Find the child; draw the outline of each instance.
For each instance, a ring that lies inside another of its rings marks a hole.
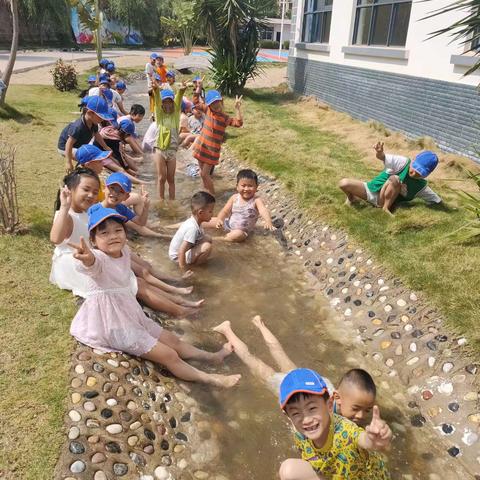
[[[339,183],[339,187],[347,196],[346,204],[350,205],[358,198],[365,200],[377,207],[382,208],[387,214],[392,215],[392,209],[400,202],[407,202],[419,197],[429,203],[441,203],[441,199],[427,184],[425,178],[438,166],[438,158],[436,154],[430,151],[425,151],[418,154],[412,163],[406,156],[384,154],[384,143],[378,142],[374,147],[377,158],[386,164],[383,172],[369,182],[363,182],[359,180],[343,178]]]
[[[87,96],[90,89],[96,86],[97,79],[96,75],[91,75],[87,78],[88,88],[81,91],[79,95],[80,98],[84,98]]]
[[[140,123],[143,119],[145,115],[145,109],[142,105],[138,104],[133,104],[130,109],[130,111],[127,115],[119,117],[119,121],[126,119],[130,119],[131,120],[135,123]]]
[[[94,86],[89,90],[88,95],[91,96],[96,96],[103,95],[104,91],[110,89],[110,79],[108,75],[104,74],[103,74],[98,77],[98,86]]]
[[[120,80],[116,82],[114,90],[112,87],[113,99],[113,106],[119,114],[127,115],[128,114],[124,106],[123,101],[123,95],[127,88],[125,81]]]
[[[59,192],[56,203],[56,210],[50,234],[50,239],[55,245],[50,276],[50,282],[63,290],[71,290],[74,295],[85,297],[86,293],[86,285],[85,278],[76,272],[73,263],[73,251],[69,244],[71,242],[78,243],[81,237],[88,238],[88,231],[87,226],[88,220],[87,209],[97,202],[100,186],[100,180],[95,172],[87,168],[78,168],[67,175],[64,179],[64,186]]]
[[[197,75],[193,78],[192,82],[193,86],[193,103],[195,104],[200,103],[204,103],[205,97],[205,91],[203,87],[202,88],[203,78]]]
[[[66,159],[66,167],[67,171],[73,170],[73,163],[76,150],[81,146],[90,143],[93,137],[97,143],[105,150],[110,150],[98,132],[98,125],[102,120],[111,121],[113,118],[109,112],[108,105],[105,99],[99,96],[94,96],[89,98],[85,106],[85,113],[78,119],[66,126],[61,132],[58,143],[58,150]]]
[[[188,265],[198,265],[206,262],[211,254],[212,247],[211,238],[205,234],[201,226],[203,222],[209,222],[212,217],[215,200],[213,196],[206,192],[198,192],[192,196],[191,203],[192,216],[187,221],[183,222],[171,241],[169,249],[169,256],[171,260],[177,261],[181,270],[185,271]]]
[[[167,70],[165,65],[164,64],[164,60],[163,56],[159,55],[158,54],[155,60],[155,72],[159,75],[160,79],[161,84],[167,83]]]
[[[100,75],[108,73],[107,72],[106,67],[110,62],[111,61],[105,58],[102,58],[99,62],[99,73]]]
[[[261,216],[265,223],[265,228],[269,230],[274,230],[270,214],[261,198],[257,198],[256,194],[258,187],[258,178],[255,172],[249,169],[246,169],[238,171],[236,187],[237,193],[231,196],[217,217],[213,218],[209,223],[202,226],[205,228],[212,227],[224,229],[226,233],[225,240],[232,242],[243,242],[254,230],[258,217]]]
[[[199,135],[203,127],[204,117],[203,112],[190,102],[186,102],[184,109],[182,106],[182,113],[180,121],[180,132],[179,137],[181,141],[181,147],[185,148],[189,148]],[[190,116],[186,115],[191,112]]]
[[[176,94],[170,90],[160,90],[157,82],[155,79],[153,85],[155,105],[155,116],[157,125],[159,130],[157,143],[155,149],[154,159],[157,172],[157,183],[160,199],[165,200],[165,183],[168,182],[169,196],[170,201],[175,199],[175,185],[176,155],[179,144],[179,127],[181,104],[182,98],[187,86],[184,82]]]
[[[227,376],[205,373],[189,365],[183,359],[201,360],[220,363],[232,352],[228,344],[216,353],[206,352],[180,340],[177,336],[167,331],[146,316],[131,290],[130,250],[126,245],[126,237],[124,223],[125,218],[114,210],[101,207],[93,211],[89,218],[88,229],[91,243],[94,247],[92,250],[82,236],[79,242],[70,244],[75,249],[76,269],[89,278],[86,283],[87,297],[72,322],[70,332],[79,341],[93,348],[103,351],[125,352],[162,364],[181,380],[202,382],[219,387],[229,388],[238,383],[241,375],[231,375]]]
[[[174,71],[170,70],[169,69],[166,73],[166,82],[161,84],[161,88],[164,90],[171,90],[175,93],[175,83],[176,75]]]
[[[151,53],[149,60],[145,66],[145,73],[147,81],[147,91],[149,96],[149,100],[150,112],[152,116],[152,122],[153,120],[154,104],[152,84],[153,79],[155,72],[155,61],[158,55],[155,53]]]
[[[301,368],[289,372],[280,385],[280,406],[291,422],[295,430],[295,443],[301,454],[302,459],[288,459],[282,463],[279,473],[281,480],[314,480],[332,478],[347,478],[351,480],[373,479],[378,480],[390,478],[383,459],[373,452],[388,450],[391,442],[392,433],[389,427],[380,417],[379,407],[374,406],[371,423],[364,430],[343,417],[328,411],[329,395],[325,381],[318,373],[312,370]]]
[[[236,118],[232,118],[224,113],[223,99],[220,93],[214,89],[206,92],[206,104],[200,103],[196,104],[196,108],[199,108],[205,115],[205,120],[200,134],[193,145],[193,156],[199,162],[200,173],[205,189],[213,195],[215,195],[214,184],[211,176],[212,172],[212,166],[218,165],[221,149],[221,145],[224,140],[225,130],[227,126],[241,127],[243,124],[241,109],[241,101],[242,97],[237,96],[235,102]],[[199,88],[201,88],[201,82],[199,82]]]

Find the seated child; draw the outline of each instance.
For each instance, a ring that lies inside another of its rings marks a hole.
[[[286,414],[295,430],[295,444],[301,454],[301,459],[287,459],[281,465],[279,475],[281,480],[301,480],[338,479],[362,480],[369,479],[381,480],[390,478],[383,459],[376,452],[387,450],[390,446],[392,433],[388,425],[381,419],[378,406],[373,407],[372,420],[365,430],[343,417],[329,411],[329,395],[326,382],[318,373],[312,370],[302,368],[290,371],[281,383],[279,397],[281,409]]]
[[[441,199],[427,184],[426,177],[438,166],[438,158],[436,154],[430,151],[425,151],[418,154],[412,162],[406,157],[384,153],[384,143],[378,142],[374,147],[377,158],[385,164],[385,170],[372,180],[368,182],[345,178],[339,181],[339,187],[347,196],[346,204],[350,204],[358,198],[365,200],[377,207],[381,208],[387,213],[392,215],[392,210],[398,203],[411,201],[415,198],[420,198],[429,203],[440,203]]]
[[[90,89],[96,86],[97,78],[97,76],[95,75],[90,75],[87,79],[88,87],[80,92],[79,97],[82,99],[89,95],[88,94],[88,93]]]
[[[199,135],[203,127],[204,119],[204,115],[202,110],[193,105],[189,101],[189,103],[186,107],[186,113],[182,113],[182,116],[180,122],[180,133],[181,147],[186,148],[186,149],[190,147]],[[188,111],[190,111],[192,115],[187,116]]]
[[[191,201],[191,206],[192,216],[182,224],[175,234],[170,244],[169,251],[169,256],[171,260],[178,262],[180,268],[183,272],[187,269],[187,265],[198,265],[206,262],[211,254],[212,248],[211,238],[205,234],[201,226],[203,222],[207,222],[211,220],[215,202],[215,198],[208,193],[202,191],[193,195]]]
[[[133,121],[135,125],[136,124],[140,123],[143,119],[145,115],[145,109],[142,105],[138,104],[133,104],[130,109],[130,114],[119,117],[118,122],[126,119]],[[134,138],[138,146],[139,150],[144,151],[144,149],[137,135],[135,133]]]
[[[170,90],[174,92],[176,91],[175,85],[175,81],[176,77],[175,72],[171,70],[168,70],[166,74],[166,82],[161,84],[161,89],[164,90]]]
[[[253,232],[259,216],[261,216],[265,223],[265,228],[269,230],[274,230],[270,214],[262,199],[256,196],[258,188],[258,178],[255,172],[249,169],[243,169],[238,172],[236,187],[237,193],[231,196],[218,215],[207,224],[201,225],[205,228],[223,228],[226,233],[225,240],[232,242],[242,242]]]
[[[101,207],[92,211],[88,221],[88,230],[92,249],[82,235],[78,243],[72,243],[71,247],[75,249],[75,268],[87,278],[85,285],[87,297],[72,321],[70,332],[80,342],[104,352],[125,352],[164,365],[172,374],[185,381],[197,381],[224,388],[232,387],[239,381],[240,375],[225,375],[211,374],[199,370],[184,361],[184,359],[208,361],[221,364],[232,351],[228,343],[218,352],[212,353],[201,350],[181,340],[174,334],[165,330],[158,324],[146,316],[136,299],[131,287],[133,273],[130,268],[130,252],[126,242],[126,235],[124,225],[125,218],[114,210]]]
[[[114,93],[113,105],[119,114],[127,115],[127,112],[123,104],[123,95],[126,91],[127,87],[126,83],[122,80],[118,80],[112,88]],[[116,95],[114,94],[118,94],[118,96]]]
[[[204,187],[210,194],[215,195],[215,191],[212,176],[212,167],[218,165],[221,151],[221,146],[224,141],[226,126],[242,127],[243,123],[243,119],[241,109],[241,103],[242,97],[236,97],[235,102],[236,117],[232,118],[224,112],[223,98],[219,92],[215,90],[209,90],[206,94],[206,103],[196,103],[196,108],[200,109],[205,115],[204,123],[200,134],[193,144],[193,157],[199,162],[200,173]],[[201,89],[201,82],[198,82],[198,89]]]

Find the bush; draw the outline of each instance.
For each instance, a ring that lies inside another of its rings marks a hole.
[[[271,40],[260,40],[260,42],[259,43],[261,48],[274,49],[278,49],[279,47],[279,42],[278,42]]]
[[[53,77],[53,82],[55,87],[60,91],[69,91],[77,88],[77,73],[75,68],[73,64],[65,64],[61,58],[55,64],[51,71],[50,71]]]
[[[290,42],[289,40],[285,40],[283,43],[283,49],[284,49],[288,50],[290,46]]]

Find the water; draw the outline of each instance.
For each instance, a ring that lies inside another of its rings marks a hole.
[[[207,299],[197,318],[171,322],[184,336],[203,348],[215,350],[225,341],[222,335],[212,332],[211,328],[228,319],[238,336],[247,343],[251,352],[275,368],[261,336],[250,321],[255,314],[261,315],[267,325],[279,339],[287,353],[297,365],[316,369],[335,383],[348,368],[359,367],[372,371],[374,367],[366,360],[364,348],[355,343],[352,335],[333,314],[315,285],[294,257],[287,256],[271,234],[264,234],[260,231],[244,244],[236,245],[214,242],[214,253],[207,266],[197,268],[193,280],[195,297]],[[292,447],[292,434],[286,418],[279,409],[277,398],[260,382],[256,380],[236,356],[232,354],[221,367],[200,367],[212,371],[227,373],[241,373],[243,377],[239,386],[226,392],[199,385],[192,385],[191,389],[203,412],[210,416],[212,429],[220,439],[220,457],[217,464],[208,466],[209,471],[222,471],[231,480],[276,478],[281,461],[290,456],[298,456]],[[378,399],[382,414],[392,427],[396,436],[390,456],[390,468],[393,478],[429,479],[429,474],[442,472],[441,476],[432,478],[460,478],[444,453],[445,449],[431,430],[411,428],[404,401],[399,401],[400,386],[390,379],[387,384],[378,384],[380,392]],[[200,186],[200,181],[177,173],[177,201],[170,205],[153,205],[151,219],[160,221],[162,225],[184,220],[189,216],[189,198]],[[167,258],[168,242],[142,239],[137,242],[140,251],[158,267],[173,274],[178,274],[178,267]],[[233,192],[233,181],[216,177],[218,211]],[[143,171],[145,178],[153,178],[153,167],[147,159]],[[152,186],[151,193],[153,199],[158,198]]]

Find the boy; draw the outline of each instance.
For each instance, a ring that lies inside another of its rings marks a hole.
[[[182,223],[171,241],[169,249],[169,256],[171,260],[177,261],[182,272],[187,270],[187,265],[199,265],[205,263],[208,259],[212,250],[212,241],[210,237],[206,235],[201,227],[202,222],[208,222],[212,218],[215,201],[214,197],[208,193],[201,191],[193,195],[191,201],[191,207],[192,215],[189,219]]]
[[[124,107],[123,100],[123,95],[127,89],[127,85],[123,80],[119,80],[115,85],[115,89],[112,89],[113,95],[113,106],[117,112],[127,116],[127,112]]]
[[[412,163],[406,156],[384,154],[384,143],[378,142],[374,147],[377,158],[385,164],[385,170],[369,182],[363,182],[359,180],[343,178],[339,183],[339,187],[347,196],[346,204],[350,205],[358,198],[365,200],[393,216],[392,209],[400,202],[407,202],[417,198],[421,198],[428,203],[438,204],[442,201],[440,197],[428,187],[425,178],[438,166],[438,158],[436,154],[430,151],[425,151],[418,154]]]
[[[381,419],[378,407],[374,405],[372,420],[365,430],[339,415],[330,412],[328,407],[329,395],[325,381],[316,371],[301,368],[289,372],[280,385],[280,406],[291,422],[295,430],[295,444],[301,453],[302,459],[287,459],[282,463],[279,473],[281,480],[309,480],[347,478],[351,480],[381,480],[390,478],[383,461],[380,456],[371,453],[388,449],[391,443],[392,433],[387,424]]]
[[[166,72],[166,82],[161,85],[161,88],[165,90],[166,89],[171,90],[175,92],[175,82],[176,76],[174,71],[170,70]]]
[[[66,170],[69,171],[73,170],[73,163],[76,150],[81,146],[90,143],[93,137],[97,143],[101,146],[103,150],[111,150],[106,144],[98,131],[98,124],[104,120],[110,122],[113,118],[109,112],[108,104],[105,99],[99,96],[94,96],[89,98],[85,106],[85,113],[78,119],[66,126],[61,132],[58,143],[58,152],[66,158]]]
[[[167,83],[167,70],[165,65],[164,64],[164,60],[163,56],[159,55],[158,54],[155,60],[155,71],[160,77],[161,84],[162,83]]]
[[[119,118],[118,121],[120,121],[128,118],[132,120],[132,121],[136,123],[140,123],[143,119],[145,115],[145,109],[142,105],[138,104],[133,104],[130,109],[130,113],[126,115]]]

